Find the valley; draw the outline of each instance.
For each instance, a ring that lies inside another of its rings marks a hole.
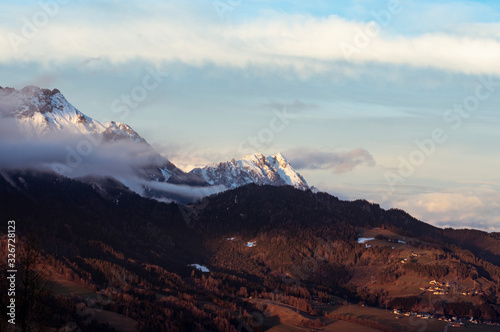
[[[129,331],[130,326],[139,331],[162,329],[174,331],[193,330],[236,331],[252,324],[248,331],[315,330],[333,331],[340,330],[418,331],[423,325],[430,331],[438,331],[446,325],[462,322],[472,330],[494,330],[500,316],[498,312],[500,267],[479,255],[485,253],[494,258],[499,248],[490,244],[498,239],[494,234],[478,233],[487,245],[471,251],[457,247],[465,233],[439,229],[421,222],[399,210],[386,210],[365,201],[342,201],[328,194],[300,190],[290,187],[248,185],[211,196],[186,206],[158,202],[138,195],[111,179],[99,181],[100,185],[68,179],[58,175],[28,171],[20,173],[4,173],[0,180],[1,218],[16,219],[23,248],[35,248],[40,255],[39,263],[48,274],[41,277],[47,282],[39,296],[30,304],[47,313],[52,327],[76,326],[83,331]]]

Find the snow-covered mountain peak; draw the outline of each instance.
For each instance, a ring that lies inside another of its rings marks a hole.
[[[245,155],[242,159],[243,160],[257,162],[263,163],[264,162],[266,158],[263,154],[259,153],[255,154],[249,155]]]
[[[270,163],[277,163],[281,166],[280,167],[284,169],[284,168],[291,167],[290,163],[281,153],[277,153],[276,155],[269,156],[268,159]]]
[[[309,188],[304,178],[294,169],[289,161],[280,153],[277,154],[269,157],[268,156],[268,160],[274,169],[276,169],[281,178],[285,180],[287,184],[301,189],[305,189]]]
[[[136,132],[126,124],[113,121],[106,123],[95,120],[81,112],[68,102],[62,93],[56,89],[50,90],[32,86],[28,86],[20,90],[0,87],[0,119],[11,119],[19,129],[22,137],[38,139],[47,135],[51,139],[59,139],[64,143],[66,139],[72,135],[88,135],[98,139],[92,142],[110,143],[120,141],[143,144],[147,147],[146,151],[150,154],[147,165],[132,168],[141,181],[166,182],[172,184],[189,185],[193,186],[222,185],[228,188],[234,188],[251,183],[262,185],[290,185],[303,190],[310,189],[302,176],[296,171],[281,153],[267,157],[260,153],[246,156],[241,159],[232,159],[226,162],[217,163],[194,169],[187,174],[161,156]],[[144,187],[144,194],[153,197],[164,198],[163,193],[153,187]]]
[[[111,141],[122,139],[128,139],[133,141],[137,143],[146,143],[146,141],[136,132],[128,125],[123,123],[120,123],[113,121],[104,124],[108,127],[103,133],[104,140]]]
[[[285,157],[281,153],[266,157],[260,154],[246,155],[240,160],[231,159],[230,161],[213,164],[200,168],[193,169],[191,173],[202,176],[208,183],[215,185],[223,185],[229,188],[234,188],[251,183],[274,185],[278,186],[283,185],[290,185],[303,190],[310,188],[304,178],[297,172],[293,168]]]
[[[32,116],[37,112],[44,114],[53,112],[54,108],[59,107],[66,102],[67,102],[57,89],[52,90],[44,89],[33,86],[27,86],[21,90],[16,90],[12,88],[0,88],[1,112],[3,116],[11,116],[16,115],[20,117],[27,117]],[[57,101],[57,103],[53,103],[53,101]]]
[[[61,92],[56,89],[51,90],[47,89],[43,89],[35,86],[27,86],[22,89],[18,90],[11,88],[0,88],[0,116],[6,118],[13,118],[16,122],[23,133],[28,137],[37,137],[52,133],[60,132],[64,131],[68,133],[100,136],[106,141],[115,141],[121,139],[129,139],[135,142],[141,143],[145,143],[144,139],[127,125],[115,122],[105,123],[95,120],[85,115],[68,102]]]

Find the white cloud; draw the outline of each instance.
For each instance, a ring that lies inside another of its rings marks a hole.
[[[291,162],[293,167],[299,170],[306,169],[314,170],[317,169],[327,169],[339,174],[351,171],[357,166],[362,165],[373,166],[375,165],[375,161],[372,155],[367,151],[363,149],[356,149],[348,151],[336,152],[325,152],[317,149],[305,148],[295,148],[284,152],[284,154]]]
[[[159,13],[151,10],[130,19],[92,22],[82,21],[73,24],[69,21],[51,20],[31,38],[21,39],[17,53],[9,41],[15,34],[22,37],[22,25],[0,26],[0,56],[0,63],[23,62],[40,62],[45,64],[81,62],[89,58],[100,58],[116,64],[141,59],[152,62],[174,62],[179,61],[192,66],[202,66],[208,64],[237,68],[246,68],[250,66],[285,69],[292,68],[302,75],[325,72],[337,65],[346,61],[346,55],[340,45],[350,45],[358,50],[351,57],[353,64],[373,63],[412,66],[418,68],[430,68],[472,74],[500,74],[500,42],[494,24],[467,24],[471,29],[457,33],[430,33],[413,37],[389,36],[382,30],[380,34],[369,37],[366,45],[356,44],[356,36],[366,29],[366,23],[346,20],[337,16],[322,18],[304,15],[277,14],[254,18],[238,23],[211,22],[191,14],[179,15],[179,10]]]
[[[388,195],[389,190],[378,183],[341,183],[334,185],[319,186],[320,190],[329,192],[343,199],[352,200],[362,198],[374,203],[380,204],[383,209],[396,208],[403,209],[414,217],[424,222],[440,227],[465,228],[475,228],[487,231],[500,231],[500,184],[487,181],[477,181],[469,183],[448,183],[449,187],[426,185],[402,185],[397,187],[395,191]]]
[[[462,219],[472,216],[471,212],[484,206],[480,198],[474,195],[466,195],[455,193],[426,193],[424,194],[415,195],[410,201],[401,201],[396,204],[401,207],[409,211],[412,210],[419,215],[426,214],[434,218],[446,212],[448,215],[455,214],[460,214],[459,218]],[[464,214],[464,210],[469,211]]]
[[[485,230],[500,230],[500,226],[498,216],[500,212],[500,195],[497,189],[489,186],[468,186],[434,192],[396,196],[391,200],[394,207],[402,208],[415,217],[423,221],[442,227],[452,227],[457,228],[470,227],[479,228]]]
[[[177,167],[185,172],[188,172],[197,167],[202,167],[214,161],[221,161],[223,160],[211,160],[206,156],[207,154],[212,157],[222,157],[217,153],[208,148],[203,149],[193,144],[185,143],[181,144],[171,143],[156,143],[152,145],[154,149],[160,153]]]

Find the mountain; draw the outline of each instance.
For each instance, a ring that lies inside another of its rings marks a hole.
[[[247,184],[254,183],[260,185],[268,185],[279,186],[288,185],[303,190],[309,189],[307,182],[291,165],[289,161],[280,153],[266,157],[261,154],[248,155],[239,160],[232,159],[229,161],[208,165],[202,168],[195,168],[189,173],[198,175],[202,177],[210,184],[215,185],[223,185],[228,188],[236,188]]]
[[[93,141],[103,145],[111,143],[124,142],[141,146],[149,155],[150,164],[134,169],[136,176],[145,181],[181,185],[206,187],[213,186],[223,186],[227,188],[234,188],[251,183],[277,186],[290,185],[303,190],[310,188],[303,177],[295,171],[288,161],[281,154],[265,157],[261,154],[247,156],[240,160],[233,160],[195,169],[188,173],[184,172],[154,150],[143,137],[126,124],[112,121],[107,123],[98,121],[84,114],[70,104],[59,90],[42,89],[35,86],[27,86],[20,90],[9,88],[0,88],[0,118],[13,119],[24,137],[34,140],[59,134],[63,134],[63,140],[69,135],[78,135],[93,136]],[[141,184],[141,193],[146,196],[161,199],[165,198],[183,202],[188,202],[195,198],[189,195],[184,197],[164,191],[152,185]],[[130,184],[129,179],[121,179],[125,183]]]
[[[63,139],[72,135],[92,136],[93,140],[97,146],[103,144],[121,142],[140,145],[145,152],[149,155],[150,165],[136,169],[136,174],[141,178],[147,181],[165,182],[174,184],[207,185],[204,180],[195,175],[185,173],[159,154],[135,131],[129,125],[113,121],[106,123],[95,120],[81,112],[68,102],[59,90],[42,89],[35,86],[28,86],[20,90],[9,88],[0,88],[0,116],[5,119],[13,119],[19,128],[22,135],[29,139],[35,140],[60,134]]]
[[[500,266],[495,260],[500,252],[500,240],[497,234],[467,230],[443,230],[417,220],[401,210],[386,210],[366,201],[343,201],[328,194],[296,189],[290,186],[248,185],[211,196],[193,205],[166,204],[139,196],[112,179],[106,179],[107,184],[69,179],[56,174],[46,174],[30,171],[5,171],[0,173],[0,220],[15,220],[17,265],[20,272],[25,272],[23,249],[32,244],[40,253],[40,268],[52,293],[36,292],[34,296],[18,305],[28,305],[31,310],[19,312],[19,322],[26,312],[44,312],[46,320],[38,322],[32,315],[31,321],[58,330],[68,330],[68,322],[82,331],[113,331],[107,324],[119,331],[264,331],[272,329],[286,331],[317,327],[325,330],[356,331],[443,331],[449,320],[466,322],[466,330],[495,331],[495,327],[477,323],[495,324],[500,318]],[[417,313],[424,317],[395,315],[388,308]],[[0,266],[7,271],[7,249],[0,252]],[[6,290],[0,298],[0,305],[9,305]],[[0,330],[7,330],[6,315],[0,318]],[[0,289],[8,289],[8,279],[0,278]],[[469,250],[458,245],[475,239]],[[20,277],[15,290],[24,291],[24,285]],[[7,236],[0,240],[6,249]]]
[[[443,331],[451,321],[465,323],[467,329],[489,331],[500,325],[500,235],[473,230],[440,229],[418,220],[399,209],[384,210],[378,205],[363,200],[343,201],[326,193],[316,193],[281,154],[267,156],[256,154],[183,172],[156,152],[141,136],[126,124],[97,122],[74,108],[58,90],[47,90],[29,86],[19,91],[8,88],[0,89],[0,112],[2,129],[9,118],[20,128],[27,143],[47,137],[58,138],[63,151],[72,137],[92,137],[100,148],[111,147],[106,152],[126,146],[139,146],[149,151],[150,163],[133,169],[142,180],[143,190],[132,189],[130,178],[91,174],[73,179],[58,173],[31,169],[0,169],[0,217],[8,226],[8,236],[0,237],[0,267],[6,272],[15,250],[16,285],[16,316],[21,330],[140,331],[238,331],[295,330],[386,331]],[[157,201],[164,198],[186,203],[191,192],[216,186],[230,189],[213,195],[204,190],[204,198],[185,205]],[[0,277],[0,306],[8,307],[12,301],[7,291],[13,282]],[[1,315],[0,331],[9,330],[8,315]],[[127,154],[123,161],[134,158]],[[191,184],[205,185],[200,189]]]
[[[34,138],[62,131],[69,133],[99,136],[105,141],[109,142],[124,139],[130,140],[137,143],[147,143],[144,139],[128,125],[112,121],[108,123],[103,123],[93,119],[83,114],[67,101],[57,88],[53,90],[44,89],[34,86],[28,86],[20,90],[16,90],[12,88],[0,88],[0,113],[5,118],[11,118],[15,120],[22,131],[29,138]]]

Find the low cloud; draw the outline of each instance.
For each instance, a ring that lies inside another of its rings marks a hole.
[[[472,210],[485,206],[477,196],[468,196],[460,194],[452,193],[432,193],[430,194],[425,194],[420,196],[417,201],[413,203],[415,207],[420,207],[426,210],[431,213],[440,213],[454,211],[462,211],[462,206],[466,206]]]
[[[441,188],[429,185],[402,185],[388,198],[386,189],[380,187],[380,183],[344,183],[319,189],[325,191],[343,199],[352,200],[361,198],[380,205],[384,209],[396,208],[404,210],[414,217],[424,222],[438,227],[465,228],[475,228],[490,232],[500,232],[500,184],[480,181],[469,184],[459,184],[455,182],[448,188]]]
[[[173,194],[180,197],[187,202],[192,202],[207,196],[214,194],[219,193],[228,189],[224,186],[220,185],[216,186],[208,186],[200,187],[174,184],[162,182],[146,181],[137,179],[137,183],[141,184],[143,186],[163,192]]]
[[[450,183],[450,187],[443,188],[427,185],[402,185],[388,198],[386,189],[375,183],[365,183],[361,185],[357,183],[342,184],[327,188],[319,188],[340,197],[351,200],[362,198],[380,204],[384,209],[395,208],[403,209],[414,217],[424,222],[440,227],[463,228],[475,228],[483,230],[500,232],[500,184],[494,182],[476,181],[472,183]]]
[[[403,209],[412,214],[418,218],[441,225],[446,225],[457,224],[466,221],[468,225],[472,219],[476,218],[479,210],[484,210],[485,206],[481,198],[475,193],[464,194],[445,192],[437,192],[433,193],[427,193],[414,195],[410,198],[394,202],[398,207]]]
[[[290,161],[293,167],[299,170],[304,169],[308,169],[312,170],[319,169],[327,169],[339,174],[351,171],[356,167],[360,165],[373,166],[375,165],[375,161],[372,155],[365,149],[355,149],[350,151],[340,152],[325,152],[317,149],[301,148],[296,148],[284,152],[284,154]]]
[[[4,170],[36,170],[44,172],[54,172],[75,179],[89,177],[111,177],[116,179],[133,191],[143,196],[150,196],[152,191],[154,191],[153,197],[161,201],[170,201],[191,202],[206,196],[226,190],[224,186],[204,187],[197,187],[150,181],[146,177],[142,177],[138,174],[145,174],[148,168],[164,166],[167,159],[162,158],[148,145],[125,140],[121,140],[113,142],[102,142],[97,138],[70,133],[58,132],[33,139],[27,139],[20,134],[13,120],[3,118],[0,122],[0,173]]]
[[[498,192],[498,186],[492,185],[466,185],[461,187],[430,193],[425,193],[408,196],[401,196],[394,199],[392,204],[397,207],[405,210],[416,217],[424,221],[441,227],[468,228],[472,227],[482,229],[488,231],[500,231],[500,195]]]
[[[30,168],[57,171],[66,176],[74,178],[89,175],[112,176],[123,176],[133,173],[135,169],[157,163],[154,152],[148,145],[121,140],[114,142],[101,142],[98,138],[61,132],[34,139],[22,139],[16,138],[16,131],[12,126],[8,133],[9,138],[5,137],[7,131],[3,131],[0,137],[0,168],[7,169],[26,169]],[[5,127],[5,120],[1,120],[1,127]]]

